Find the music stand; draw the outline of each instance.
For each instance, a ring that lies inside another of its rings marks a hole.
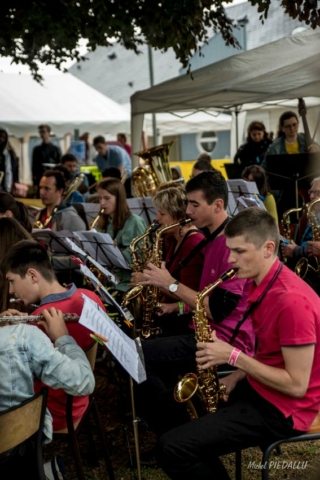
[[[255,182],[250,182],[240,179],[235,179],[233,180],[228,180],[226,181],[228,188],[228,206],[227,211],[230,217],[234,216],[241,211],[246,208],[256,206],[266,209],[263,203],[259,198],[259,194],[258,189]]]
[[[52,254],[58,254],[73,255],[73,251],[67,244],[64,239],[67,238],[74,240],[74,234],[67,230],[55,232],[50,229],[32,229],[32,235],[36,237],[38,241],[46,244]]]
[[[97,216],[99,213],[101,208],[99,203],[82,203],[80,204],[84,206],[83,207],[88,225],[90,225]]]
[[[311,178],[320,175],[320,157],[319,153],[301,153],[299,154],[290,154],[268,155],[266,159],[267,166],[266,169],[268,176],[270,189],[275,192],[278,191],[278,196],[276,193],[277,207],[279,216],[282,216],[285,211],[291,208],[299,208],[298,190],[302,188],[308,189],[309,187]]]
[[[142,217],[145,221],[146,225],[151,225],[155,218],[156,214],[155,208],[152,203],[151,197],[134,197],[127,200],[128,205],[132,213]]]
[[[109,234],[97,232],[93,230],[89,231],[82,231],[74,232],[74,236],[81,242],[85,251],[99,263],[103,266],[111,266],[131,270],[119,248],[115,246],[113,241]]]

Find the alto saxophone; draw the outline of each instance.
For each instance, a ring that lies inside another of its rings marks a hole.
[[[57,211],[58,210],[58,206],[56,206],[53,210],[51,214],[46,220],[43,224],[40,220],[35,221],[32,227],[32,228],[37,229],[44,229],[48,226],[54,215]]]
[[[140,309],[139,316],[142,320],[142,324],[141,329],[135,329],[144,339],[149,338],[151,334],[161,333],[158,327],[153,327],[154,319],[154,314],[159,306],[159,297],[160,293],[159,288],[151,285],[144,286],[140,285],[137,285],[124,295],[122,305],[125,306],[134,300],[138,300],[142,308]],[[173,224],[158,228],[155,235],[156,235],[151,257],[148,261],[160,268],[162,260],[163,240],[163,234],[168,230],[178,226],[183,226],[193,222],[189,217]],[[135,322],[137,319],[136,314],[134,314]]]
[[[177,402],[182,403],[186,403],[187,410],[191,420],[193,420],[207,413],[214,413],[217,409],[219,399],[221,399],[225,393],[226,389],[225,385],[219,385],[218,375],[215,367],[209,367],[208,369],[202,370],[198,370],[198,374],[192,373],[186,374],[176,385],[174,391],[174,397]],[[211,329],[207,319],[205,309],[203,305],[204,299],[208,294],[226,280],[233,278],[236,273],[237,269],[230,269],[223,274],[217,281],[205,288],[197,294],[196,301],[196,306],[193,318],[195,333],[195,338],[197,342],[212,342]]]
[[[314,256],[315,262],[315,267],[311,265],[309,260],[303,256],[297,263],[295,267],[295,273],[301,278],[307,281],[311,285],[318,279],[320,272],[320,266],[318,258]],[[307,210],[307,214],[308,222],[311,228],[313,237],[312,241],[320,241],[320,226],[317,218],[313,210],[314,205],[320,203],[320,199],[318,198],[313,201],[308,203],[305,207]]]

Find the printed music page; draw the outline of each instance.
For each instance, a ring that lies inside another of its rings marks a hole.
[[[83,308],[79,322],[81,324],[101,337],[109,340],[103,343],[110,351],[132,378],[138,383],[140,383],[146,380],[146,375],[145,368],[143,363],[141,350],[137,347],[136,342],[128,337],[110,318],[96,302],[83,295],[84,301]]]

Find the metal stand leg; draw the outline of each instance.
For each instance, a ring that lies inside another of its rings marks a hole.
[[[131,375],[130,377],[130,391],[132,410],[133,425],[134,437],[135,446],[136,458],[137,470],[138,480],[142,480],[141,474],[140,453],[139,445],[138,428],[138,421],[139,421],[136,416],[134,398],[133,381]]]

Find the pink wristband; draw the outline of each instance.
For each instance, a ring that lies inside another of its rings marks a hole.
[[[188,305],[184,303],[183,306],[183,312],[184,314],[188,313],[190,309]]]
[[[235,366],[236,363],[239,356],[241,352],[242,351],[236,348],[233,348],[233,349],[230,355],[228,362],[229,365],[234,366]]]

